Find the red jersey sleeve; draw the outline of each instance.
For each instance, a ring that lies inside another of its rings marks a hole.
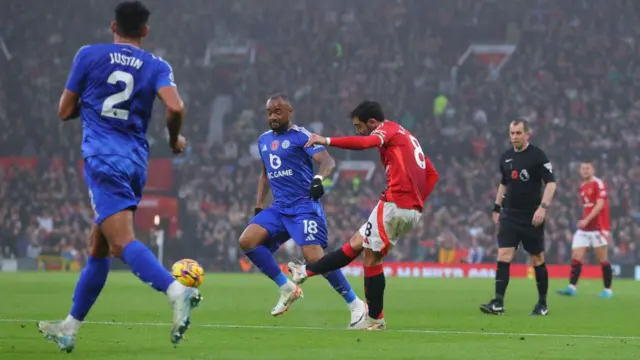
[[[398,132],[399,128],[398,124],[390,121],[385,121],[382,125],[372,132],[371,135],[376,136],[382,141],[381,146],[386,146],[390,142],[394,135]]]
[[[597,193],[596,196],[596,200],[601,199],[605,200],[607,197],[607,193],[606,188],[603,181],[599,179],[596,179],[595,184],[596,184],[595,189]]]
[[[355,150],[361,150],[381,146],[381,139],[377,136],[370,135],[368,136],[355,136],[341,137],[329,138],[329,142],[330,146],[344,149]]]

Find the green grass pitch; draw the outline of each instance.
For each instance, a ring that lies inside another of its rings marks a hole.
[[[501,317],[482,315],[477,304],[488,300],[492,294],[492,280],[389,278],[387,282],[385,313],[389,329],[384,332],[348,331],[349,313],[343,301],[322,278],[311,279],[304,285],[305,297],[297,302],[286,314],[278,318],[270,317],[270,311],[278,296],[276,287],[269,279],[257,274],[208,274],[202,290],[205,299],[193,315],[193,323],[186,340],[175,349],[170,344],[168,323],[172,315],[166,297],[155,292],[128,273],[117,272],[110,275],[106,288],[80,332],[76,348],[72,354],[60,353],[55,344],[46,342],[36,330],[35,319],[57,319],[66,316],[78,274],[54,273],[0,273],[0,359],[14,360],[75,359],[151,360],[172,359],[327,359],[423,359],[513,359],[517,357],[531,359],[640,359],[640,283],[620,280],[614,283],[615,297],[611,299],[595,298],[601,289],[601,282],[581,281],[578,298],[562,298],[552,292],[567,282],[552,282],[549,297],[550,315],[541,319],[527,316],[536,301],[535,283],[531,280],[512,280],[507,294],[506,315]],[[350,278],[355,289],[362,295],[362,278]]]

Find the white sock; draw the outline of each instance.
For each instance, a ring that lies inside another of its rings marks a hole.
[[[284,285],[280,287],[280,290],[283,291],[294,291],[296,287],[296,285],[293,281],[289,280],[284,284]]]
[[[169,286],[166,292],[166,293],[168,297],[171,301],[175,301],[179,299],[183,295],[186,287],[177,281],[173,281]]]
[[[69,314],[65,320],[63,322],[63,326],[64,330],[69,332],[72,333],[76,333],[81,325],[81,321],[77,320],[73,316]]]
[[[612,292],[612,289],[610,288],[605,288],[604,291],[610,293]]]
[[[351,311],[361,308],[364,305],[362,300],[358,297],[357,297],[350,303],[348,303],[348,306]]]
[[[575,285],[571,284],[569,284],[569,288],[573,289],[574,290],[578,289],[577,288]]]

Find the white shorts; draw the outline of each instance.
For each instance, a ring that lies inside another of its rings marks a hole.
[[[591,231],[577,230],[573,237],[572,246],[573,249],[578,248],[591,247],[596,248],[598,247],[607,246],[610,238],[610,233],[606,231]]]
[[[391,248],[396,244],[400,237],[407,233],[417,224],[421,217],[422,213],[414,209],[399,209],[395,203],[379,201],[376,207],[372,212],[367,221],[359,230],[360,234],[364,237],[363,247],[386,255]]]

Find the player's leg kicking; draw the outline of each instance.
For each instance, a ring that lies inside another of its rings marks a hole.
[[[306,262],[311,264],[316,262],[324,256],[324,249],[328,244],[328,233],[326,221],[323,216],[315,214],[301,214],[290,216],[283,216],[284,224],[292,238],[301,249],[304,258]],[[356,328],[362,325],[366,321],[367,307],[366,303],[357,297],[341,270],[336,270],[323,275],[336,292],[344,299],[351,313],[349,328]]]
[[[147,172],[129,159],[117,156],[95,156],[85,159],[85,180],[88,184],[97,222],[92,231],[92,252],[85,268],[81,274],[74,293],[72,309],[68,317],[61,322],[53,323],[43,321],[38,323],[39,328],[46,338],[57,343],[61,350],[70,352],[74,349],[76,334],[82,322],[95,302],[105,283],[109,268],[109,261],[106,253],[107,245],[111,255],[119,258],[130,267],[131,271],[145,283],[149,284],[156,290],[167,294],[173,308],[173,317],[170,338],[174,346],[182,339],[190,324],[190,316],[192,309],[196,307],[202,298],[197,289],[185,287],[175,280],[172,276],[158,261],[148,248],[134,238],[133,221],[133,212],[139,203]]]
[[[283,223],[282,218],[278,210],[271,207],[261,211],[252,219],[239,238],[239,245],[245,254],[260,270],[264,274],[276,283],[280,289],[280,295],[277,303],[271,311],[271,315],[278,316],[286,312],[295,301],[304,296],[302,290],[283,273],[273,255],[283,241],[289,240],[289,236]]]
[[[614,295],[611,289],[612,279],[612,269],[608,259],[607,234],[602,234],[596,231],[588,231],[578,230],[574,236],[572,246],[572,253],[570,282],[567,287],[557,291],[558,295],[569,296],[577,296],[577,285],[581,272],[583,259],[586,252],[589,247],[593,247],[597,259],[601,265],[604,285],[604,289],[599,296],[605,298],[609,298]]]
[[[325,274],[343,267],[349,264],[362,253],[364,253],[363,263],[365,276],[365,294],[368,306],[368,320],[355,328],[373,330],[382,330],[386,328],[383,312],[383,301],[386,282],[383,264],[384,257],[399,237],[409,232],[419,220],[421,215],[417,210],[398,209],[394,203],[379,202],[376,208],[372,213],[367,223],[344,245],[339,249],[329,253],[313,264],[297,264],[292,262],[288,264],[294,281],[299,284],[303,283],[308,277],[320,274]],[[382,219],[381,223],[377,219]]]

